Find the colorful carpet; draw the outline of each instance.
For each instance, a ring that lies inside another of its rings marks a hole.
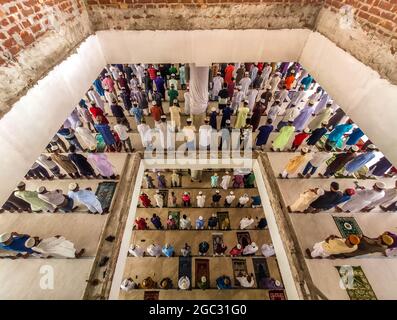
[[[180,221],[180,212],[178,211],[169,211],[168,214],[169,217],[171,215],[176,222],[177,229],[178,227],[179,229]]]
[[[202,278],[200,277],[205,276],[209,282],[210,277],[209,259],[195,259],[195,283],[197,288],[198,286],[198,281]]]
[[[238,280],[236,278],[238,277],[240,273],[247,274],[247,270],[246,259],[232,259],[232,266],[233,270],[234,282],[235,286],[240,286],[240,284]]]
[[[229,230],[231,229],[230,222],[229,214],[226,210],[225,212],[217,212],[218,224],[218,228],[222,230]]]
[[[216,254],[216,249],[219,245],[220,247],[224,242],[223,238],[223,234],[221,233],[214,233],[212,234],[213,248],[213,253]]]
[[[356,221],[354,217],[336,217],[334,216],[333,218],[336,225],[343,238],[345,238],[349,236],[350,235],[361,235],[362,233],[361,229]]]
[[[159,193],[163,195],[163,207],[167,207],[168,205],[168,189],[161,189],[160,188]]]
[[[100,182],[95,193],[98,198],[100,202],[104,212],[108,212],[110,208],[115,191],[117,184],[116,182]]]
[[[189,279],[191,284],[192,282],[192,259],[193,258],[189,257],[180,256],[179,259],[178,278],[179,279],[184,276],[187,276]]]
[[[144,300],[159,300],[159,291],[145,291],[144,294]]]
[[[284,290],[269,290],[269,299],[272,300],[286,300],[286,298]]]
[[[265,279],[270,277],[270,275],[267,263],[266,258],[252,258],[257,286],[259,288],[264,289],[264,281]]]
[[[237,241],[243,248],[252,242],[251,239],[249,232],[238,232],[236,233],[237,237]]]
[[[341,279],[341,286],[343,285],[347,292],[351,300],[377,300],[376,295],[371,286],[364,272],[360,266],[336,266]]]

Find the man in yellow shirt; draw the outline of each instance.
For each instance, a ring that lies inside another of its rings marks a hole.
[[[307,249],[306,252],[311,258],[326,258],[341,254],[354,252],[358,249],[358,245],[360,242],[359,236],[355,235],[350,235],[345,239],[339,237],[335,235],[332,235],[323,241],[314,244],[313,250]]]

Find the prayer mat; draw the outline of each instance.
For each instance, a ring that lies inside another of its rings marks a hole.
[[[223,211],[225,212],[217,212],[218,224],[218,228],[221,230],[230,230],[231,228],[230,224],[230,220],[228,211]]]
[[[193,258],[189,257],[180,256],[179,259],[178,278],[179,279],[184,276],[187,276],[189,279],[191,284],[192,282],[192,259]]]
[[[285,295],[284,290],[269,290],[269,296],[270,300],[286,300],[286,299]]]
[[[351,300],[377,300],[376,295],[372,288],[361,267],[362,266],[335,266],[341,278],[341,283],[345,288]]]
[[[144,294],[144,300],[159,300],[159,291],[145,291]]]
[[[203,276],[205,276],[206,277],[208,282],[210,281],[210,276],[209,259],[195,259],[195,281],[196,287],[198,287],[198,283],[202,277]]]
[[[354,217],[339,217],[333,216],[334,222],[335,222],[342,237],[345,238],[349,236],[350,235],[359,235],[363,234],[359,226]]]
[[[224,242],[223,238],[223,234],[221,233],[214,233],[212,234],[213,248],[213,253],[216,254],[215,249],[216,248],[218,244],[223,244]]]
[[[270,277],[270,275],[267,263],[266,258],[252,258],[252,260],[254,268],[255,276],[257,284],[257,287],[261,289],[265,289],[264,285],[263,280]]]
[[[166,189],[160,189],[159,192],[162,196],[163,194],[163,207],[168,207],[168,190]]]
[[[239,277],[240,272],[244,274],[245,274],[249,273],[247,271],[246,259],[232,259],[232,266],[233,270],[234,282],[235,286],[236,286],[240,287],[240,283],[237,279],[238,275]]]
[[[238,232],[236,233],[237,237],[237,240],[240,245],[244,248],[249,244],[251,244],[251,238],[249,232]]]
[[[114,195],[117,184],[116,182],[100,182],[95,193],[99,200],[101,204],[102,208],[104,212],[108,212],[110,208],[112,201],[113,195]]]
[[[167,218],[171,215],[176,222],[176,225],[179,230],[180,220],[180,212],[178,211],[169,211],[168,214]]]

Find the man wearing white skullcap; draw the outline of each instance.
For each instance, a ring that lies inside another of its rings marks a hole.
[[[202,194],[204,193],[201,191],[200,191],[196,198],[197,202],[197,207],[203,208],[205,206],[205,202],[206,196]]]
[[[250,86],[252,81],[251,80],[249,76],[249,72],[245,72],[245,76],[240,80],[239,84],[241,87],[241,91],[243,92],[244,96],[245,97],[246,97],[248,92],[249,86]]]
[[[78,184],[76,183],[70,183],[69,185],[69,189],[68,196],[74,200],[72,201],[78,202],[86,206],[88,209],[90,213],[98,213],[102,214],[103,213],[103,209],[101,204],[98,198],[95,194],[95,193],[90,190],[86,189],[80,190]]]
[[[25,234],[19,234],[15,232],[10,232],[12,233],[4,233],[0,234],[0,250],[11,251],[18,253],[17,257],[19,254],[25,255],[29,255],[33,253],[34,253],[32,249],[25,246],[26,242],[30,237],[29,235]]]
[[[375,183],[371,189],[366,189],[363,187],[356,191],[355,195],[353,195],[349,201],[345,203],[341,208],[337,207],[337,211],[350,212],[360,212],[364,208],[371,205],[372,203],[377,201],[385,196],[385,184],[379,181]]]

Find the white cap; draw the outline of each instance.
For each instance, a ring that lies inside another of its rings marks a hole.
[[[175,77],[175,74],[173,73],[172,72],[171,77]]]
[[[264,99],[260,99],[261,104],[262,103],[265,103],[267,101]]]
[[[245,75],[248,75],[250,73],[247,71],[245,71]]]
[[[212,111],[216,111],[217,110],[216,107],[212,107],[211,110]]]
[[[357,152],[359,149],[359,147],[355,145],[354,145],[351,147],[352,151]]]
[[[199,220],[203,220],[203,217],[201,216],[199,216]]]
[[[314,100],[310,100],[308,103],[311,105],[313,105],[315,103]]]
[[[152,105],[157,105],[157,103],[154,99],[152,102]]]
[[[11,233],[4,233],[0,235],[0,243],[2,243],[6,242],[11,239],[12,235]]]
[[[306,153],[310,150],[306,147],[304,147],[300,150],[304,153]]]
[[[74,191],[78,186],[78,184],[76,183],[70,183],[68,188],[69,188],[70,191]]]
[[[201,191],[200,190],[198,194],[201,195],[204,193]]]
[[[310,133],[310,129],[309,128],[305,128],[303,132],[306,133]]]
[[[253,243],[252,241],[251,246],[256,247],[257,247],[256,243],[254,241]]]
[[[271,89],[272,88],[269,84],[266,88],[267,89]]]
[[[238,243],[236,247],[240,250],[242,247],[240,243]]]
[[[247,104],[249,103],[249,100],[244,100],[244,103]]]
[[[27,239],[25,243],[25,247],[30,248],[32,248],[35,244],[35,239],[31,237]]]
[[[26,185],[22,180],[17,186],[18,188],[26,186]]]
[[[375,186],[378,188],[383,190],[383,188],[384,190],[386,186],[385,183],[384,183],[380,181],[379,181],[375,183]]]
[[[191,118],[187,118],[186,121],[188,122],[192,122],[192,119]]]
[[[160,192],[160,190],[156,190],[156,193],[159,194]]]
[[[54,151],[59,150],[59,147],[57,145],[53,145],[52,147],[51,145],[51,150]]]
[[[275,284],[278,288],[279,286],[280,288],[281,284],[279,280],[275,280]]]
[[[372,150],[376,149],[376,146],[373,144],[371,144],[367,146],[367,149],[371,149]]]
[[[171,215],[168,216],[169,219],[173,219],[173,216]]]
[[[94,151],[98,148],[97,147],[96,145],[91,145],[89,149],[91,150],[89,151]]]
[[[155,74],[160,75],[161,75],[161,71],[160,73],[159,71]]]
[[[229,172],[227,171],[225,171],[225,174],[229,174]]]
[[[325,192],[324,191],[322,188],[318,188],[316,194],[320,196],[324,195]]]
[[[214,191],[217,193],[220,193],[220,191],[218,190]]]
[[[47,189],[43,186],[41,186],[37,188],[36,191],[36,192],[41,193],[42,193]]]
[[[235,193],[232,191],[230,191],[230,195],[233,195]]]
[[[226,120],[226,122],[224,123],[229,124],[232,122],[229,120],[230,119]]]

